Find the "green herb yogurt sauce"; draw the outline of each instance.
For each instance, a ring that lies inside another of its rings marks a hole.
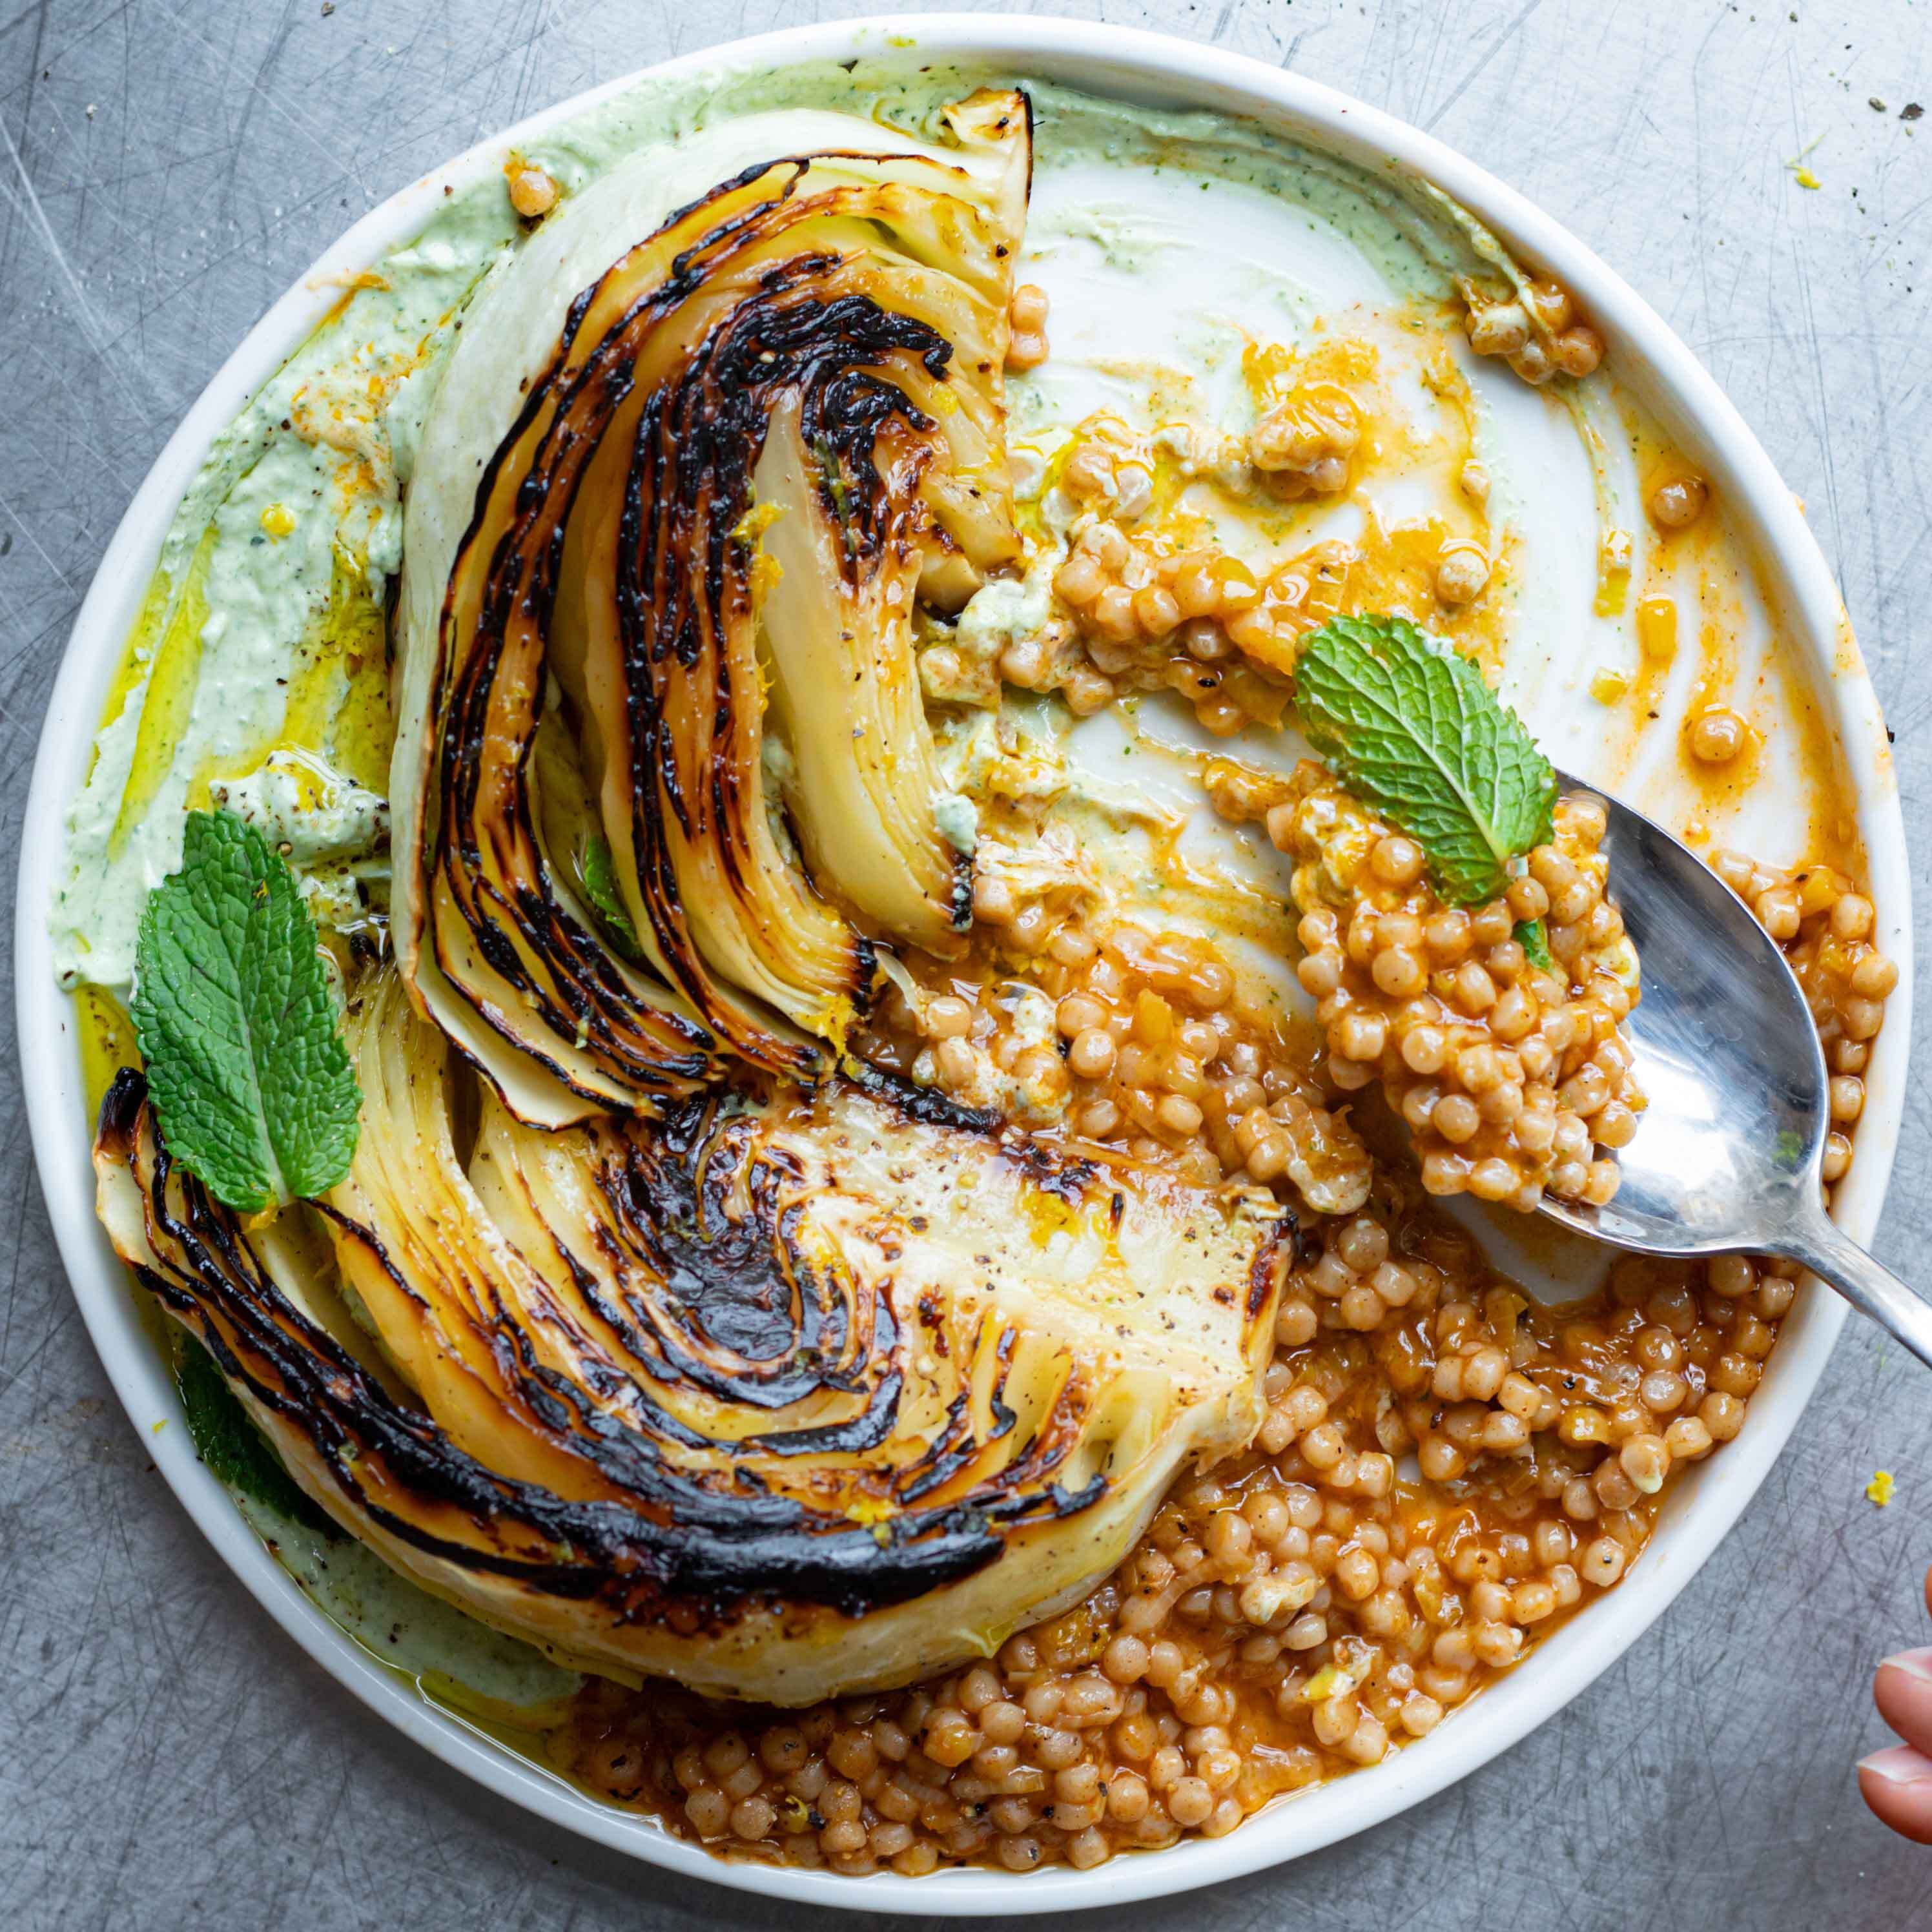
[[[212,782],[248,782],[277,748],[299,754],[316,780],[307,796],[285,798],[280,828],[305,874],[320,848],[337,863],[367,858],[383,831],[372,788],[342,768],[352,756],[325,716],[320,728],[290,742],[290,693],[323,657],[328,619],[346,580],[358,604],[376,614],[400,562],[400,502],[419,426],[434,398],[442,358],[472,297],[524,231],[494,170],[452,193],[414,239],[385,255],[217,440],[166,532],[148,602],[99,733],[92,770],[69,814],[68,864],[51,914],[57,965],[64,982],[124,987],[131,975],[136,926],[147,894],[179,861],[182,814]],[[1395,185],[1223,116],[1155,113],[1027,81],[1036,112],[1041,176],[1095,163],[1252,188],[1305,208],[1309,220],[1376,264],[1395,293],[1444,294],[1468,250],[1454,224],[1420,208]],[[573,194],[639,147],[764,109],[812,105],[878,117],[932,136],[944,102],[1004,76],[935,68],[915,75],[862,62],[808,67],[772,76],[646,82],[546,133],[526,154]],[[1096,240],[1113,264],[1156,273],[1167,237],[1130,196],[1049,212],[1046,230]],[[1047,388],[1019,384],[1018,417],[1035,425],[1058,413]],[[316,906],[322,914],[344,908],[339,874]],[[298,835],[287,824],[296,812],[315,824]]]
[[[498,170],[452,188],[418,235],[384,256],[217,440],[174,518],[68,824],[68,862],[50,920],[63,981],[124,988],[146,896],[180,861],[184,809],[223,802],[260,824],[302,877],[318,916],[341,926],[381,902],[387,712],[368,693],[382,678],[382,612],[400,562],[401,496],[446,356],[472,298],[524,233]],[[748,76],[724,70],[640,85],[544,133],[523,151],[572,195],[639,148],[763,110],[811,106],[880,118],[932,137],[942,104],[982,84],[1025,85],[1037,116],[1037,177],[1025,265],[1053,293],[1054,356],[1010,392],[1022,496],[1042,497],[1050,447],[1099,406],[1157,422],[1160,394],[1184,392],[1218,429],[1244,428],[1234,313],[1268,318],[1282,340],[1304,340],[1342,290],[1390,308],[1445,302],[1456,276],[1502,259],[1495,242],[1442,197],[1394,172],[1372,174],[1223,116],[1154,112],[1002,74],[913,65],[908,56]],[[549,1700],[575,1681],[530,1650],[430,1598],[358,1546],[329,1541],[249,1502],[250,1519],[314,1601],[361,1642],[418,1679],[446,1678],[514,1706]],[[941,751],[963,795],[946,808],[945,836],[965,848],[976,836],[972,775],[998,762],[1064,802],[1065,824],[1105,870],[1125,874],[1136,862],[1108,838],[1175,814],[1188,784],[1132,716],[1088,722],[1088,768],[1069,772],[1048,706],[1009,693],[1005,711],[1027,728],[1017,752],[999,751],[985,710],[956,718]],[[1551,572],[1568,610],[1594,560],[1603,488],[1566,419],[1556,455],[1546,446],[1565,408],[1501,378],[1484,382],[1484,422],[1522,461],[1483,452],[1526,542],[1569,524],[1570,564]],[[1000,650],[1046,616],[1051,558],[1018,582],[988,586],[956,627],[960,654],[998,703]],[[1138,287],[1166,336],[1160,367],[1122,364],[1082,335],[1106,327],[1072,299],[1090,266],[1106,278],[1105,302]],[[1600,730],[1545,656],[1523,666],[1538,733],[1561,761],[1566,740]],[[1232,196],[1207,240],[1194,214]],[[1264,244],[1233,240],[1267,212]],[[1634,650],[1622,631],[1605,630],[1603,651]]]

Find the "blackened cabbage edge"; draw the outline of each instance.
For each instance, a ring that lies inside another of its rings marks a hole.
[[[334,1519],[422,1586],[575,1666],[785,1705],[905,1682],[995,1648],[1012,1629],[1079,1599],[1126,1553],[1180,1468],[1238,1448],[1253,1432],[1293,1220],[1261,1190],[1203,1190],[1148,1164],[1032,1138],[843,1055],[886,950],[950,948],[969,905],[970,866],[933,824],[936,776],[910,645],[914,598],[947,608],[1015,556],[1000,376],[1031,154],[1024,98],[985,93],[950,110],[950,146],[824,114],[754,116],[628,164],[546,221],[475,308],[432,410],[410,495],[398,658],[397,960],[353,983],[344,1027],[364,1104],[351,1172],[325,1199],[244,1220],[169,1158],[140,1072],[122,1074],[104,1105],[94,1150],[100,1213],[118,1252],[216,1362],[298,1483]],[[584,841],[604,839],[622,914],[591,904]]]
[[[351,1178],[311,1209],[334,1250],[331,1270],[289,1214],[245,1223],[167,1159],[138,1072],[123,1075],[105,1104],[94,1151],[101,1213],[116,1246],[166,1310],[205,1343],[299,1484],[340,1523],[425,1587],[575,1666],[676,1677],[700,1690],[788,1705],[907,1680],[995,1647],[1012,1628],[1080,1596],[1126,1552],[1184,1461],[1235,1448],[1252,1432],[1292,1223],[1250,1192],[1216,1197],[1134,1162],[1070,1156],[968,1120],[919,1118],[885,1085],[720,1088],[665,1111],[548,1132],[520,1123],[485,1090],[473,1136],[460,1148],[448,1048],[386,974],[358,997],[348,1022],[364,1124]]]
[[[403,656],[431,668],[418,716],[404,704],[392,791],[416,803],[400,824],[398,952],[412,994],[526,1119],[549,1126],[694,1090],[726,1058],[812,1078],[875,994],[879,941],[943,949],[969,914],[970,868],[938,830],[938,775],[911,644],[915,594],[956,602],[1018,553],[1004,457],[1002,370],[1030,147],[1022,98],[988,94],[952,111],[956,136],[982,175],[936,153],[815,154],[753,164],[679,211],[569,302],[555,350],[474,488],[473,507],[428,635],[404,621]],[[571,886],[578,844],[602,838],[641,960],[615,956]],[[440,409],[461,382],[486,310],[458,350]],[[430,445],[411,495],[445,487]]]

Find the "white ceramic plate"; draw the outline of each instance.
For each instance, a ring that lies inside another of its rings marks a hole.
[[[262,1546],[192,1449],[166,1369],[140,1324],[128,1281],[94,1217],[83,1092],[73,1010],[54,980],[46,916],[62,850],[64,809],[83,779],[95,723],[170,518],[213,438],[340,297],[334,276],[367,266],[422,224],[447,182],[475,180],[548,126],[635,83],[634,75],[534,116],[405,189],[356,224],[265,316],[207,388],[134,497],[83,603],[44,727],[27,810],[16,914],[18,1020],[32,1139],[56,1237],[89,1332],[146,1448],[206,1537],[280,1625],[351,1693],[446,1762],[544,1817],[650,1862],[754,1892],[853,1909],[972,1915],[1062,1911],[1193,1889],[1304,1855],[1390,1817],[1471,1772],[1564,1706],[1642,1634],[1690,1580],[1755,1492],[1804,1409],[1845,1316],[1842,1304],[1815,1286],[1796,1306],[1739,1437],[1682,1484],[1646,1554],[1626,1581],[1434,1733],[1376,1768],[1276,1804],[1223,1838],[1120,1859],[1090,1874],[1059,1868],[1022,1876],[980,1870],[860,1880],[718,1861],[640,1817],[596,1803],[428,1705],[327,1622]],[[1857,1162],[1839,1197],[1839,1215],[1854,1237],[1869,1240],[1877,1220],[1902,1112],[1911,993],[1909,885],[1900,809],[1882,720],[1826,563],[1791,495],[1743,421],[1691,355],[1642,298],[1568,232],[1498,181],[1417,130],[1325,88],[1256,62],[1165,37],[1070,22],[930,15],[811,27],[704,52],[656,70],[666,77],[700,68],[761,70],[862,54],[894,59],[970,58],[1155,104],[1241,113],[1371,169],[1394,164],[1431,179],[1484,220],[1517,255],[1572,290],[1609,343],[1613,368],[1718,487],[1755,560],[1786,641],[1807,663],[1846,751],[1882,926],[1877,938],[1901,971],[1871,1065]]]

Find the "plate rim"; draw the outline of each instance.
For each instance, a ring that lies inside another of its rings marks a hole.
[[[1436,138],[1323,84],[1226,50],[1147,30],[1051,18],[915,13],[817,24],[730,40],[638,69],[562,100],[488,136],[365,212],[277,299],[210,380],[142,478],[106,548],[75,618],[41,727],[23,820],[15,911],[16,1017],[30,1138],[56,1242],[96,1352],[146,1451],[204,1538],[283,1630],[360,1702],[448,1765],[536,1815],[645,1862],[748,1893],[854,1911],[914,1911],[926,1916],[1020,1915],[1144,1900],[1240,1877],[1305,1856],[1385,1820],[1468,1775],[1567,1706],[1665,1612],[1756,1494],[1821,1376],[1847,1310],[1814,1283],[1800,1299],[1738,1438],[1690,1474],[1632,1576],[1435,1732],[1374,1768],[1276,1803],[1226,1837],[1119,1858],[1090,1872],[878,1874],[865,1879],[720,1860],[644,1816],[600,1804],[430,1706],[326,1618],[258,1540],[192,1448],[171,1386],[96,1218],[71,1003],[54,980],[46,915],[64,844],[66,808],[93,737],[102,697],[172,512],[214,438],[340,296],[328,278],[368,263],[423,223],[446,183],[478,178],[548,128],[645,82],[862,56],[960,59],[1072,77],[1096,91],[1185,96],[1185,104],[1255,117],[1372,168],[1394,166],[1433,182],[1579,296],[1622,365],[1618,373],[1700,458],[1738,512],[1785,634],[1809,667],[1844,749],[1886,949],[1900,970],[1870,1074],[1858,1156],[1838,1205],[1849,1232],[1868,1242],[1881,1210],[1903,1116],[1912,991],[1910,884],[1898,790],[1876,698],[1823,553],[1769,458],[1713,377],[1640,295],[1552,216]]]

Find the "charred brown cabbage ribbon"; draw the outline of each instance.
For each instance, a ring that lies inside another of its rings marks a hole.
[[[874,992],[874,940],[944,948],[969,911],[969,866],[938,829],[939,783],[910,642],[915,597],[955,604],[1017,550],[1004,454],[1001,371],[1029,162],[1024,102],[988,94],[952,111],[958,160],[921,153],[812,154],[754,166],[674,216],[569,302],[555,354],[482,474],[458,477],[476,500],[433,630],[404,629],[404,682],[422,689],[416,718],[406,704],[394,785],[415,850],[399,857],[398,955],[423,1008],[463,1043],[521,1116],[548,1125],[692,1090],[719,1052],[770,1071],[811,1076]],[[602,839],[641,961],[616,958],[571,880],[589,839]],[[412,491],[446,490],[454,454],[430,441]],[[464,414],[466,340],[452,364],[438,411]]]
[[[672,1675],[699,1690],[793,1704],[910,1679],[994,1650],[1011,1630],[1078,1598],[1123,1558],[1180,1468],[1244,1442],[1256,1427],[1289,1222],[1272,1198],[1034,1142],[924,1090],[832,1064],[888,946],[945,948],[968,908],[968,864],[939,832],[937,774],[912,655],[914,600],[952,605],[1015,554],[1000,380],[1030,161],[1024,101],[986,94],[952,110],[950,147],[824,115],[757,116],[624,165],[545,220],[470,310],[423,429],[406,507],[394,770],[396,964],[352,988],[346,1030],[363,1105],[352,1169],[326,1200],[244,1223],[169,1160],[138,1074],[112,1090],[94,1148],[100,1212],[118,1250],[212,1355],[304,1490],[398,1569],[478,1617],[594,1670]],[[742,164],[766,129],[801,139],[782,158]]]
[[[334,1265],[294,1216],[248,1227],[166,1158],[139,1075],[123,1076],[104,1110],[95,1156],[103,1216],[120,1252],[214,1355],[302,1485],[348,1528],[438,1594],[575,1662],[674,1675],[698,1688],[789,1703],[904,1678],[983,1650],[1120,1559],[1184,1460],[1244,1440],[1260,1417],[1256,1376],[1270,1344],[1285,1225],[1270,1201],[1217,1196],[1132,1166],[1060,1159],[964,1120],[919,1120],[892,1094],[835,1082],[818,1094],[692,1099],[656,1123],[607,1120],[556,1133],[531,1130],[488,1097],[471,1145],[459,1152],[442,1042],[386,978],[351,1017],[351,1042],[366,1107],[352,1175],[317,1210]]]

